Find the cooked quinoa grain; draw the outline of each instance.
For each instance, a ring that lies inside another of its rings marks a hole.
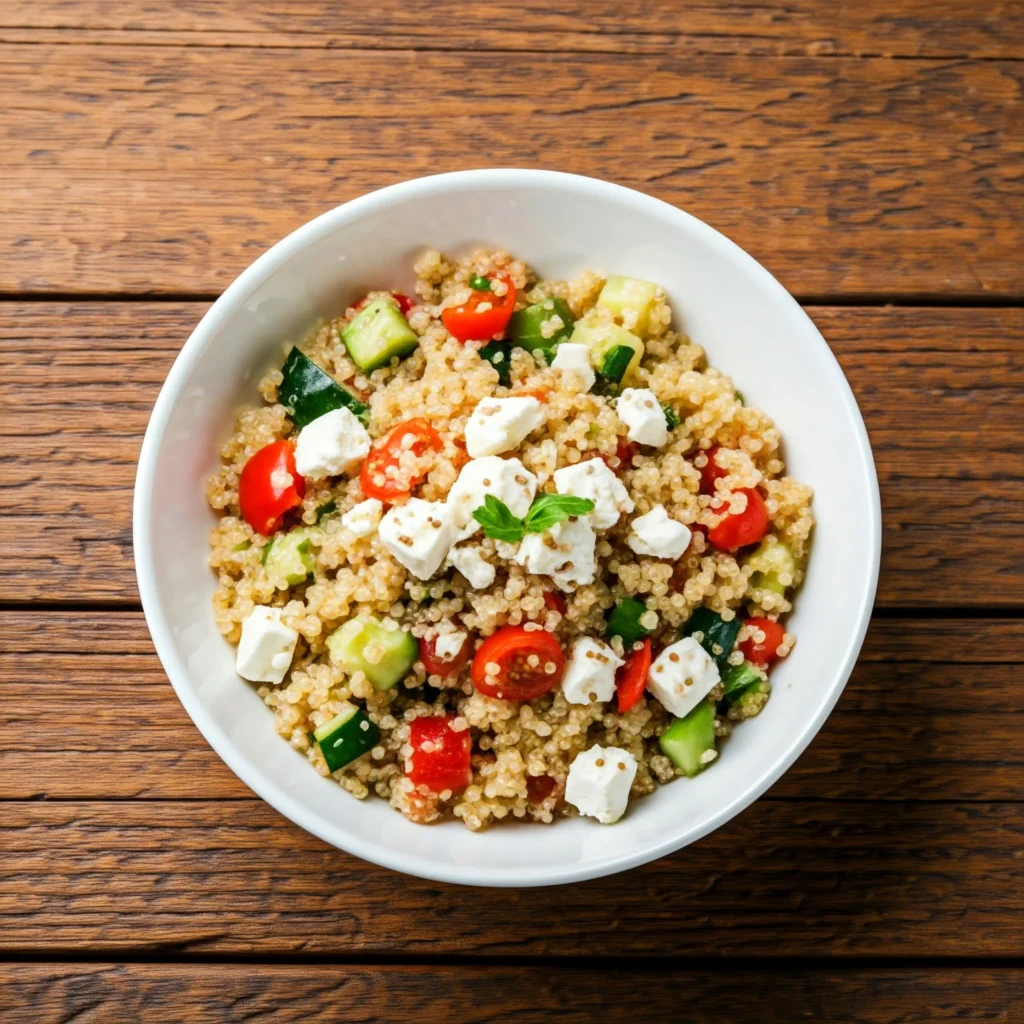
[[[293,344],[283,343],[280,363],[259,381],[260,405],[241,410],[206,493],[219,519],[211,534],[210,564],[218,579],[213,608],[220,632],[239,649],[238,668],[274,712],[277,732],[314,767],[361,800],[375,794],[417,823],[456,819],[475,830],[506,819],[544,822],[581,813],[615,817],[565,800],[566,782],[578,755],[597,746],[610,753],[578,769],[594,792],[611,794],[619,764],[632,798],[713,765],[734,725],[759,713],[770,696],[769,666],[792,650],[796,638],[781,625],[804,574],[813,530],[810,488],[784,475],[782,438],[768,415],[743,403],[729,377],[708,365],[705,351],[672,328],[672,312],[661,287],[586,271],[569,281],[539,280],[525,263],[500,250],[478,250],[459,260],[428,249],[416,262],[415,300],[375,291],[367,298],[388,322],[395,354],[371,346],[362,302],[299,341],[298,350],[346,391],[346,431],[316,451],[326,478],[299,478],[288,453],[309,418],[287,375]],[[550,367],[553,348],[569,339],[588,346],[598,379],[589,391],[583,375]],[[619,418],[616,401],[624,386],[641,392],[636,423]],[[278,516],[264,537],[252,511],[258,497]],[[645,687],[651,657],[678,684]],[[575,640],[602,641],[604,654],[576,657]],[[558,512],[566,496],[590,502],[590,511]],[[606,375],[617,345],[626,369],[619,380]],[[579,466],[569,493],[556,471]],[[492,414],[473,416],[480,402],[499,399]],[[535,511],[546,503],[561,517],[549,523]],[[495,454],[470,460],[473,447]],[[609,621],[629,624],[609,636]]]

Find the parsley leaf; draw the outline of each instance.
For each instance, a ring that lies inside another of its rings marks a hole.
[[[331,499],[317,508],[316,522],[318,524],[325,518],[338,514],[338,509],[335,499]]]
[[[473,518],[483,526],[485,534],[492,539],[514,542],[520,541],[526,533],[542,533],[569,517],[587,514],[594,509],[594,502],[589,499],[568,495],[544,493],[535,500],[525,518],[516,517],[505,504],[493,495],[486,495],[482,506],[473,511]]]
[[[663,402],[662,407],[665,417],[668,429],[673,431],[681,423],[679,415],[673,407]]]
[[[525,532],[540,533],[549,529],[571,516],[585,515],[595,508],[593,500],[569,495],[543,493],[533,503],[525,519]]]
[[[492,539],[514,542],[521,540],[526,530],[524,520],[513,515],[508,507],[493,495],[487,494],[484,500],[484,505],[473,511],[473,518],[483,526],[485,534]]]

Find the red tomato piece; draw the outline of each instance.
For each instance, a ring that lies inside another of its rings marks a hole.
[[[438,451],[443,447],[443,441],[437,432],[425,418],[414,418],[399,424],[372,448],[361,468],[360,479],[363,491],[367,496],[388,502],[408,498],[412,489],[424,478],[425,472],[408,477],[399,473],[399,459],[404,450],[410,450],[419,457],[430,449]]]
[[[436,648],[437,636],[429,638],[419,638],[419,656],[428,674],[444,677],[456,676],[468,663],[472,649],[472,645],[468,637],[464,641],[460,649],[453,659],[448,660],[438,655]]]
[[[291,441],[281,440],[264,447],[251,456],[244,466],[239,479],[239,499],[241,515],[257,533],[267,537],[280,526],[286,512],[301,503],[305,488],[304,479],[297,473],[294,457],[294,446]]]
[[[555,591],[546,591],[543,596],[545,606],[550,610],[556,611],[564,617],[567,613],[567,604],[563,595]]]
[[[751,618],[746,621],[746,626],[756,628],[764,633],[764,640],[756,643],[753,638],[746,639],[739,646],[746,660],[759,667],[766,668],[779,659],[778,648],[783,642],[785,631],[783,627],[778,623],[765,618]]]
[[[561,646],[553,634],[540,629],[528,630],[521,626],[505,626],[486,639],[475,654],[471,669],[472,680],[476,689],[487,696],[510,700],[533,700],[552,690],[560,681],[564,670],[565,656]],[[487,665],[498,665],[497,673],[487,673]],[[530,658],[535,658],[535,664],[530,663]]]
[[[628,654],[623,665],[618,670],[616,676],[616,684],[618,711],[624,713],[634,706],[640,699],[645,689],[652,660],[652,643],[650,639],[644,639],[642,648]]]
[[[723,551],[734,552],[738,549],[759,542],[767,533],[770,525],[768,513],[763,499],[756,489],[744,488],[732,493],[741,493],[747,496],[747,508],[741,513],[727,513],[719,523],[708,531],[708,538],[713,545]]]
[[[531,804],[540,805],[554,793],[558,785],[557,779],[547,775],[535,776],[529,775],[527,779],[527,786],[528,800]]]
[[[706,451],[707,463],[700,471],[701,478],[700,493],[710,495],[716,493],[716,481],[729,474],[727,470],[718,465],[716,458],[717,454],[720,450],[720,446],[715,445]]]
[[[473,291],[464,304],[442,310],[442,321],[447,330],[459,341],[486,341],[504,332],[514,309],[517,292],[514,282],[505,274],[496,278],[507,286],[505,294],[500,296],[492,291]]]
[[[621,472],[632,467],[632,459],[638,450],[638,445],[628,440],[623,436],[618,436],[615,457],[618,461],[617,465],[613,467],[610,463],[610,457],[606,455],[600,456],[606,464],[616,472]]]
[[[453,727],[454,716],[440,717],[420,717],[410,723],[410,743],[413,749],[406,763],[406,775],[415,785],[424,785],[434,792],[462,789],[470,783],[472,776],[470,759],[472,742],[469,727],[457,732]]]

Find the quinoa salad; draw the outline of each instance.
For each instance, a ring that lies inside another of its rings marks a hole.
[[[236,650],[236,669],[273,711],[277,731],[319,774],[333,778],[355,798],[380,797],[417,824],[455,818],[474,831],[506,818],[545,823],[580,814],[610,825],[626,813],[630,799],[713,766],[733,729],[759,714],[771,695],[771,667],[795,646],[784,622],[804,573],[812,536],[811,488],[784,475],[780,433],[673,323],[673,311],[657,283],[585,270],[571,280],[545,280],[509,253],[480,249],[458,260],[429,249],[416,262],[415,296],[374,290],[296,344],[283,343],[280,358],[259,383],[260,403],[241,410],[206,494],[219,519],[210,536],[216,624]]]

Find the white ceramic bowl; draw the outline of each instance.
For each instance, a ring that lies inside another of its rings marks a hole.
[[[157,400],[141,453],[134,502],[134,540],[139,589],[157,651],[179,698],[208,742],[245,783],[290,820],[343,850],[400,871],[442,881],[493,886],[530,886],[586,879],[625,869],[671,853],[722,825],[764,792],[794,761],[822,725],[849,677],[865,633],[876,587],[880,550],[880,502],[868,438],[852,393],[833,355],[812,322],[776,280],[751,257],[706,224],[656,199],[601,181],[559,173],[522,170],[480,170],[429,177],[395,185],[340,206],[299,228],[251,265],[209,310],[182,349]],[[475,835],[455,821],[428,827],[413,825],[378,798],[357,802],[332,781],[323,779],[274,732],[271,712],[233,670],[233,651],[216,630],[210,600],[215,581],[206,563],[209,530],[215,519],[204,500],[204,483],[239,404],[257,402],[256,381],[279,354],[281,339],[298,339],[319,319],[336,313],[370,287],[412,288],[412,260],[426,245],[457,253],[479,242],[504,247],[552,278],[588,268],[652,279],[665,287],[683,330],[707,349],[711,363],[731,376],[750,402],[766,409],[784,433],[789,472],[815,487],[816,536],[809,571],[790,623],[799,640],[792,655],[773,672],[773,696],[762,715],[733,732],[712,770],[632,802],[625,819],[610,827],[582,817],[548,826],[506,825]]]

